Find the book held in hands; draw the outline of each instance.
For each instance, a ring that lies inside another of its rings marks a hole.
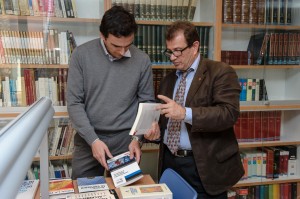
[[[102,176],[96,176],[94,177],[87,177],[77,178],[78,191],[81,193],[85,192],[100,191],[104,190],[108,190],[109,188],[106,182],[104,177]]]
[[[111,175],[114,185],[118,188],[132,183],[138,180],[143,177],[142,172],[135,158],[131,159],[130,160],[130,155],[129,151],[124,153],[123,153],[108,160],[107,161],[107,162]]]
[[[173,198],[173,194],[172,193],[166,184],[162,183],[163,184],[159,184],[141,185],[131,186],[121,187],[120,190],[121,194],[123,199],[149,199],[156,198],[171,199]]]
[[[151,129],[152,125],[154,122],[158,122],[160,115],[160,110],[156,110],[156,107],[161,103],[139,103],[138,112],[136,116],[136,118],[132,127],[129,134],[132,135],[140,135],[145,134]]]

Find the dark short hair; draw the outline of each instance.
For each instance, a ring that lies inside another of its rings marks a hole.
[[[126,37],[132,34],[137,32],[137,25],[134,18],[134,15],[130,13],[122,7],[120,6],[113,6],[113,7],[105,12],[102,19],[99,29],[105,38],[107,38],[110,33],[116,37],[122,37],[122,36]]]
[[[173,22],[171,25],[167,27],[166,36],[166,40],[169,41],[176,37],[178,33],[182,31],[186,40],[188,46],[192,46],[195,41],[198,41],[200,44],[200,40],[199,35],[195,27],[191,22],[185,21],[175,21],[177,22]]]

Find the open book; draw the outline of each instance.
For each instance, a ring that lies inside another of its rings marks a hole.
[[[110,171],[113,182],[116,188],[130,184],[138,180],[143,177],[142,172],[138,164],[135,159],[136,158],[130,159],[130,154],[128,150],[127,152],[123,153],[112,158],[108,160],[107,161],[108,166]]]
[[[138,112],[134,123],[129,134],[132,135],[141,135],[147,133],[148,130],[151,129],[152,123],[158,121],[160,116],[160,110],[156,110],[156,107],[160,104],[158,103],[140,103],[138,108]]]

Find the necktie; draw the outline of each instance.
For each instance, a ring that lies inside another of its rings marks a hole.
[[[169,125],[168,126],[167,145],[170,150],[173,154],[178,150],[178,146],[180,138],[181,120],[170,119]],[[186,70],[188,71],[183,72],[182,77],[180,81],[179,85],[176,92],[174,101],[180,105],[183,106],[184,101],[184,97],[186,85],[186,78],[190,70]]]

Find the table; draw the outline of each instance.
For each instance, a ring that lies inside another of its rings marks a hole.
[[[154,180],[152,178],[149,174],[144,174],[143,178],[142,178],[135,182],[129,185],[129,186],[134,185],[140,185],[155,184]],[[115,189],[120,199],[121,198],[122,198],[119,188],[115,188],[115,187],[111,178],[112,177],[107,177],[106,179],[106,183],[107,183],[109,188],[111,189]],[[77,181],[75,180],[74,179],[73,184],[75,192],[76,193],[78,193]],[[40,189],[39,187],[35,196],[35,199],[40,199]]]

